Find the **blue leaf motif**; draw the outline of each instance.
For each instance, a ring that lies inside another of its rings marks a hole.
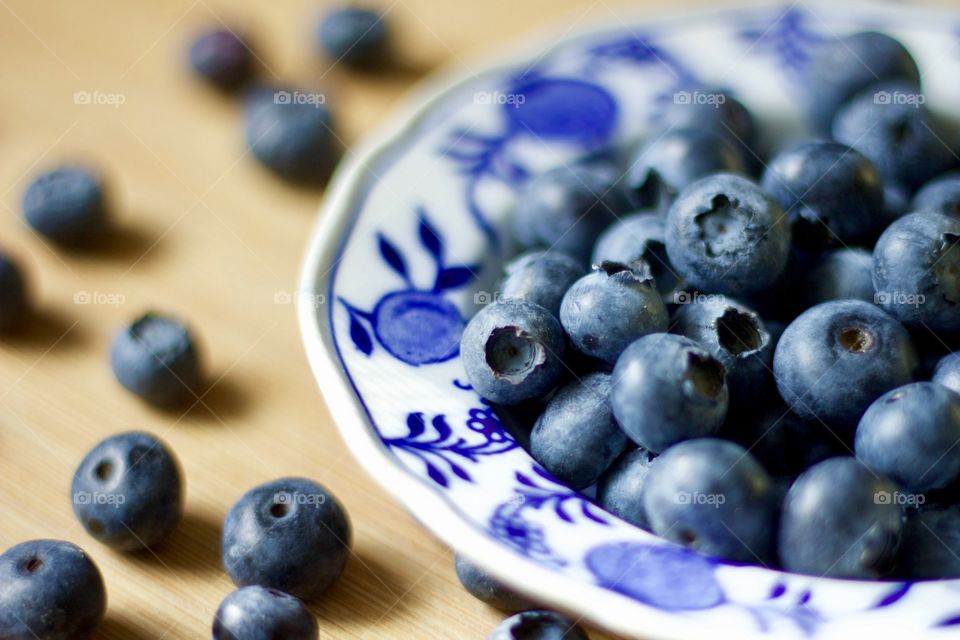
[[[934,625],[936,627],[947,627],[960,625],[960,615],[956,615],[945,619],[939,622]]]
[[[417,212],[420,218],[419,235],[422,243],[438,261],[442,258],[443,250],[442,244],[439,235],[427,219],[424,210],[421,209]]]
[[[349,334],[353,343],[359,351],[368,356],[372,353],[373,347],[372,341],[369,334],[362,324],[352,312],[350,318]]]
[[[445,475],[430,462],[426,462],[426,470],[429,478],[442,487],[448,487],[448,481]]]
[[[460,466],[454,463],[450,463],[451,471],[461,479],[468,482],[472,482],[471,476]]]
[[[515,475],[516,478],[519,483],[528,487],[535,488],[540,488],[536,484],[531,481],[527,476],[519,472],[516,472]]]
[[[767,598],[771,600],[779,598],[785,594],[787,590],[787,586],[783,582],[775,584]]]
[[[415,439],[423,433],[425,429],[425,423],[423,414],[420,412],[409,413],[407,420],[407,424],[409,431],[407,438],[411,440]]]
[[[909,591],[912,585],[911,583],[902,583],[891,590],[873,606],[874,609],[887,607],[901,600]]]
[[[563,507],[563,502],[558,501],[554,506],[554,510],[558,517],[563,521],[568,523],[572,523],[575,521],[568,515]]]
[[[379,251],[384,260],[400,275],[405,279],[409,276],[404,258],[398,249],[382,234],[378,234]]]
[[[474,270],[470,267],[451,267],[441,269],[438,273],[435,286],[436,290],[443,290],[457,288],[462,286],[474,278]]]
[[[444,415],[441,414],[434,417],[432,421],[432,424],[438,435],[437,440],[441,442],[448,440],[452,433],[452,429],[447,423]]]

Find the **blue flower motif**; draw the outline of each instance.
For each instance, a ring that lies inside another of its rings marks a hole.
[[[525,556],[535,559],[544,564],[555,566],[563,566],[567,564],[565,560],[555,555],[547,545],[542,527],[523,518],[521,511],[517,510],[514,505],[507,504],[498,506],[491,518],[488,527],[491,534]]]
[[[586,556],[585,563],[600,585],[662,610],[675,611],[708,609],[723,604],[726,600],[724,593],[714,574],[719,562],[714,559],[686,548],[669,545],[653,545],[637,543],[613,543],[594,548]]]
[[[527,169],[505,159],[503,151],[511,140],[524,137],[547,143],[559,143],[575,145],[585,151],[597,150],[610,142],[618,125],[619,111],[618,104],[606,89],[599,85],[579,78],[546,76],[532,69],[512,79],[502,94],[510,99],[501,102],[501,112],[505,128],[500,133],[489,135],[478,134],[469,129],[455,129],[448,145],[442,151],[444,156],[458,163],[460,172],[467,178],[465,194],[469,213],[494,247],[500,247],[500,239],[478,202],[477,192],[482,178],[491,177],[516,188],[530,177]]]
[[[444,292],[466,286],[482,268],[478,265],[446,265],[442,238],[421,209],[419,213],[419,237],[421,245],[428,251],[435,263],[435,275],[432,287],[424,289],[416,287],[411,279],[404,253],[383,234],[377,234],[378,249],[382,259],[394,273],[403,280],[406,287],[383,294],[372,311],[365,311],[351,304],[342,297],[337,298],[347,311],[350,319],[349,334],[355,347],[367,356],[372,354],[374,345],[369,328],[380,345],[393,357],[405,363],[415,366],[444,362],[457,356],[464,320],[456,306],[444,297]]]
[[[738,36],[749,45],[751,50],[772,55],[787,72],[796,75],[802,72],[810,61],[812,50],[825,39],[823,34],[817,29],[810,26],[809,13],[800,7],[793,5],[785,9],[777,11],[769,22],[741,29]]]

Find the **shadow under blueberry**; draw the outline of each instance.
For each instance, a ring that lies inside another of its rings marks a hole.
[[[150,257],[154,257],[162,243],[157,242],[158,237],[148,233],[138,226],[117,223],[113,225],[100,237],[88,244],[80,245],[57,245],[57,250],[65,253],[73,258],[92,261],[110,260],[129,266]]]
[[[197,395],[202,400],[198,402],[196,398],[192,398],[187,407],[180,407],[179,412],[186,410],[185,419],[222,424],[230,419],[242,415],[249,403],[249,397],[243,390],[232,378],[226,376],[218,381],[208,383]]]
[[[95,640],[148,640],[156,638],[156,630],[150,631],[135,625],[132,621],[126,619],[114,617],[109,612],[98,628],[94,635]]]
[[[221,535],[221,522],[187,510],[179,524],[169,536],[154,548],[125,555],[133,561],[143,565],[192,574],[219,577],[224,571],[220,559]]]
[[[50,349],[56,344],[57,351],[81,345],[84,341],[82,327],[72,319],[62,313],[46,308],[33,308],[22,326],[9,332],[4,338],[12,343],[43,351]]]
[[[368,555],[361,549],[354,549],[349,558],[342,576],[332,587],[317,599],[306,603],[322,625],[326,621],[341,622],[345,624],[360,626],[378,622],[384,618],[404,608],[404,596],[412,586],[401,581],[400,576],[378,559]]]

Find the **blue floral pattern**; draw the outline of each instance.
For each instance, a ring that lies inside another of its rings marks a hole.
[[[580,147],[584,152],[598,149],[610,141],[616,129],[618,120],[618,106],[612,95],[602,86],[580,78],[544,75],[534,68],[512,78],[506,88],[495,93],[490,100],[498,105],[501,118],[501,131],[495,134],[476,134],[471,127],[457,127],[452,133],[449,144],[443,148],[442,153],[457,164],[459,172],[466,178],[465,199],[470,214],[494,248],[499,248],[502,242],[478,200],[478,190],[484,179],[495,179],[515,188],[524,183],[531,173],[527,169],[506,159],[504,152],[508,144],[516,138],[530,138],[545,144],[570,144]]]
[[[459,343],[464,321],[457,307],[443,296],[445,292],[465,287],[483,268],[479,265],[448,266],[445,262],[445,253],[442,238],[427,218],[426,212],[420,209],[418,231],[421,244],[429,253],[435,263],[435,275],[431,288],[416,288],[411,278],[403,251],[380,232],[376,239],[380,257],[403,282],[405,287],[384,294],[371,311],[365,311],[351,304],[342,297],[337,298],[350,315],[350,337],[355,347],[367,356],[374,352],[369,327],[378,342],[392,357],[414,366],[438,363],[452,359],[459,354]]]
[[[812,50],[826,38],[822,30],[811,24],[814,15],[801,6],[795,4],[783,9],[775,10],[772,17],[758,24],[739,29],[739,37],[746,42],[752,51],[773,56],[778,63],[788,74],[796,76],[805,70],[810,60]]]

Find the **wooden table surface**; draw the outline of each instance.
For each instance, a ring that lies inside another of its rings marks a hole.
[[[427,71],[445,64],[469,73],[481,53],[568,13],[567,27],[595,20],[617,20],[628,3],[615,0],[380,0],[396,32],[402,72],[362,76],[324,63],[312,51],[309,33],[322,1],[159,0],[148,2],[85,0],[0,0],[0,246],[14,254],[27,270],[38,313],[28,332],[0,343],[0,549],[34,537],[64,538],[84,546],[100,566],[109,590],[109,613],[98,638],[207,638],[215,607],[232,588],[219,560],[220,524],[233,502],[251,486],[284,475],[304,475],[326,484],[347,507],[354,527],[354,553],[340,582],[312,609],[320,618],[321,638],[482,638],[502,616],[466,595],[454,577],[451,554],[377,487],[349,456],[322,401],[302,350],[293,307],[275,301],[295,290],[299,262],[323,192],[284,185],[256,164],[244,149],[239,105],[201,86],[183,69],[184,46],[193,32],[222,22],[251,33],[266,67],[263,77],[325,92],[338,117],[340,133],[348,147],[387,117],[405,91]],[[69,490],[73,471],[87,450],[101,438],[126,429],[147,429],[167,441],[179,455],[187,480],[186,519],[163,547],[137,555],[118,555],[88,537],[72,514]],[[198,405],[183,414],[154,411],[118,387],[107,364],[110,339],[120,327],[148,308],[169,311],[187,318],[200,337],[213,385]],[[92,254],[69,253],[46,244],[20,221],[20,198],[31,175],[66,159],[93,162],[108,174],[119,230],[107,250]]]

